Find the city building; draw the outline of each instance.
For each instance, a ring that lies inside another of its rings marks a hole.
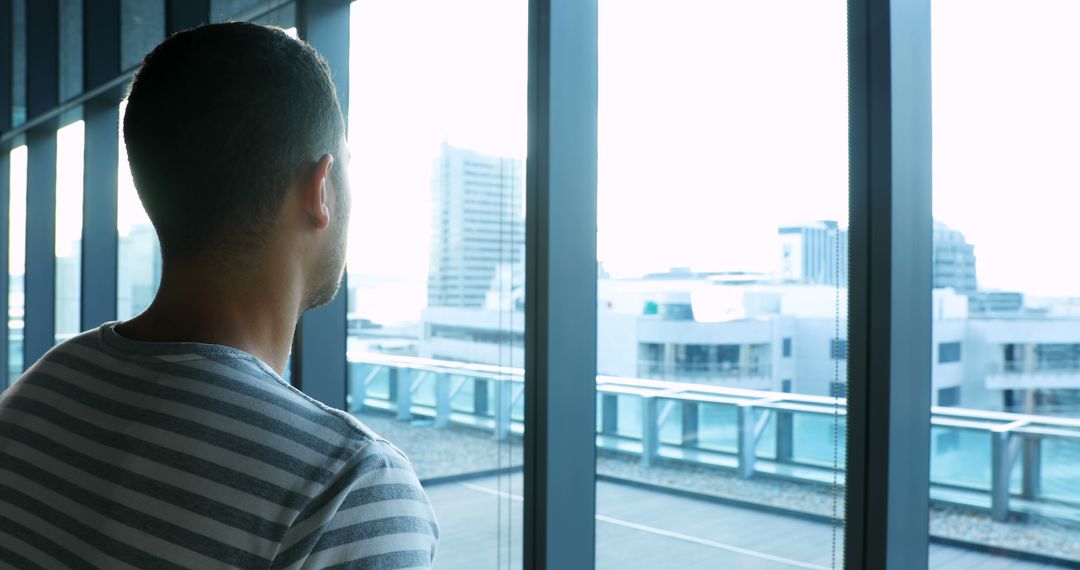
[[[1080,82],[1068,81],[1080,15],[1063,3],[980,3],[976,22],[969,4],[862,0],[831,4],[579,2],[377,2],[306,0],[130,1],[0,0],[0,195],[8,204],[0,247],[8,256],[5,388],[66,334],[136,314],[149,303],[162,269],[149,227],[130,229],[139,209],[118,124],[131,76],[158,41],[203,22],[241,21],[274,25],[319,50],[332,74],[348,129],[356,205],[366,207],[348,247],[379,249],[379,255],[350,257],[348,282],[335,302],[304,315],[281,379],[392,442],[415,468],[442,526],[436,568],[836,568],[1029,570],[1080,565],[1080,293],[1067,276],[1075,169]],[[258,566],[252,541],[232,540],[241,525],[195,526],[200,549],[170,548],[171,509],[150,508],[140,523],[121,509],[148,504],[138,488],[94,499],[103,481],[144,476],[170,454],[125,461],[121,449],[147,449],[139,426],[160,419],[175,432],[231,410],[211,404],[225,397],[254,402],[274,393],[232,390],[245,357],[217,364],[176,354],[140,367],[199,372],[196,383],[135,386],[120,369],[108,382],[50,382],[41,407],[6,398],[0,483],[33,479],[31,491],[55,480],[58,493],[0,494],[5,521],[22,512],[29,522],[0,528],[0,567],[91,565],[197,566],[217,553]],[[277,483],[353,464],[325,445],[327,428],[284,408],[270,417],[239,416],[216,443],[221,464],[206,470],[183,458],[159,469],[174,488],[211,493],[213,502],[240,491],[239,515],[285,509]],[[266,465],[248,484],[229,473],[267,456],[257,446],[290,440],[310,447],[297,461]],[[80,438],[75,450],[36,445],[8,423],[23,421]],[[50,534],[41,525],[102,508],[113,523]],[[524,187],[529,186],[529,283],[540,284],[525,314]],[[80,426],[64,419],[115,395],[126,400]],[[183,396],[190,414],[149,416],[169,394]],[[58,133],[75,125],[85,145],[67,153]],[[854,228],[888,228],[892,248],[875,242]],[[979,245],[978,256],[962,234],[931,222],[934,209]],[[325,533],[314,556],[349,550]],[[996,222],[1005,239],[992,244],[975,220]],[[870,292],[848,308],[848,276]],[[141,550],[128,543],[148,532],[164,547]],[[1037,297],[1048,281],[1074,299]],[[985,289],[1012,267],[1010,290]],[[889,347],[856,364],[856,347]],[[117,529],[125,540],[104,542],[88,534]],[[259,137],[243,137],[245,152],[260,153]],[[369,503],[341,514],[363,516],[379,505]],[[683,267],[626,280],[628,272]],[[524,360],[526,333],[538,349]]]
[[[846,286],[848,273],[848,230],[840,229],[836,221],[821,221],[800,224],[786,225],[779,228],[781,255],[780,277],[784,280],[807,284],[835,286],[840,283]]]
[[[125,254],[118,256],[118,284],[117,313],[120,318],[129,318],[139,313],[150,304],[157,291],[161,278],[162,264],[156,232],[151,224],[135,224],[127,235],[121,235],[119,247]]]
[[[943,224],[935,221],[933,232],[933,288],[950,288],[962,294],[969,295],[978,291],[976,275],[976,258],[974,252],[974,245],[967,243],[966,239],[962,233]]]
[[[601,279],[598,284],[598,374],[617,377],[683,381],[697,384],[829,396],[846,396],[847,360],[847,290],[836,287],[787,283],[768,279],[735,278],[678,271],[671,275],[651,275],[636,279]],[[938,406],[1049,414],[1075,412],[1080,401],[1080,315],[1047,311],[1009,313],[971,313],[968,297],[948,288],[933,290],[932,404]],[[436,307],[424,311],[417,353],[422,357],[483,364],[520,366],[523,361],[524,315],[520,308],[510,309],[491,304],[479,309]]]
[[[973,314],[996,313],[1017,313],[1025,310],[1025,299],[1023,293],[1010,291],[989,291],[982,290],[969,293],[969,304],[970,310]]]
[[[525,232],[523,208],[523,162],[517,159],[484,155],[471,150],[457,148],[444,143],[434,169],[432,184],[433,199],[431,245],[428,285],[428,306],[436,307],[482,308],[493,286],[515,288],[513,284],[498,285],[495,281],[507,272],[499,271],[502,266],[523,267]],[[520,277],[524,273],[510,269],[508,275]]]

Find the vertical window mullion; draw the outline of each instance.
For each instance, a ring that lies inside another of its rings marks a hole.
[[[524,568],[593,568],[595,541],[595,431],[597,275],[596,254],[597,110],[597,28],[598,8],[596,0],[531,0],[529,11],[528,149],[526,201],[526,268],[525,363],[526,391],[524,476],[525,480]]]
[[[0,392],[14,379],[7,378],[8,360],[9,279],[8,272],[9,263],[10,185],[10,144],[1,144],[0,149],[0,265],[3,275],[0,279],[0,306],[3,312],[3,322],[0,328]],[[0,41],[0,85],[14,86],[14,76],[13,61],[14,53],[12,41]],[[11,86],[0,89],[0,133],[5,133],[12,127],[13,109],[13,95]],[[12,0],[0,0],[0,38],[14,38]]]
[[[24,366],[32,364],[55,344],[55,233],[57,126],[56,121],[46,121],[27,133],[28,155],[26,217],[27,221],[25,293]],[[27,119],[31,120],[52,110],[59,102],[59,12],[57,0],[35,0],[26,4],[27,44]]]
[[[166,37],[186,29],[193,28],[211,21],[211,11],[210,0],[167,0],[165,9]]]
[[[99,96],[85,104],[84,186],[80,320],[82,329],[86,330],[117,318],[117,262],[118,246],[117,223],[117,198],[119,143],[116,130],[119,122],[120,87]],[[83,13],[84,63],[84,89],[90,91],[113,80],[121,74],[121,0],[87,0]]]
[[[300,320],[294,342],[292,380],[295,385],[314,398],[336,408],[345,409],[347,382],[346,351],[346,287],[342,286],[335,298],[329,304],[307,311]],[[330,67],[343,115],[348,117],[349,51],[349,3],[339,0],[301,0],[297,6],[300,37],[310,43],[326,60]]]
[[[929,443],[932,339],[931,322],[931,232],[930,0],[849,0],[850,170],[850,345],[848,407],[849,436],[845,567],[852,568],[911,569],[927,568]]]

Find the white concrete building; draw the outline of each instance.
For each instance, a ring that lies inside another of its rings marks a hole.
[[[686,274],[677,278],[601,279],[598,284],[598,374],[624,377],[673,380],[732,387],[823,395],[846,395],[847,363],[847,291],[833,287],[726,279],[722,276]],[[1029,311],[1008,316],[969,314],[967,297],[949,289],[933,290],[932,405],[1045,413],[1052,407],[1080,406],[1080,314]],[[515,366],[523,366],[524,313],[505,303],[480,309],[432,308],[425,311],[419,348],[420,356]]]

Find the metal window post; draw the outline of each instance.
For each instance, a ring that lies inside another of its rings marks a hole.
[[[452,412],[451,376],[446,373],[437,373],[435,378],[436,394],[436,416],[434,426],[437,428],[443,428],[449,425]]]
[[[394,376],[396,391],[396,418],[400,421],[411,421],[412,417],[412,396],[414,383],[422,372],[415,369],[398,369],[395,378]]]
[[[350,373],[355,380],[348,385],[348,406],[347,411],[354,414],[360,413],[364,408],[364,403],[367,397],[367,387],[370,381],[381,371],[381,367],[377,365],[370,365],[366,366],[359,363],[349,363],[349,369]]]
[[[24,335],[24,369],[32,365],[54,345],[55,317],[55,248],[57,135],[58,121],[52,120],[39,125],[27,133],[28,153],[26,220],[25,322]],[[59,12],[57,0],[27,1],[26,10],[27,40],[27,119],[47,112],[59,104]]]
[[[4,320],[0,328],[0,393],[15,379],[8,377],[8,335],[9,293],[10,179],[10,145],[0,144],[0,271],[3,275],[0,279],[0,305],[3,309]],[[13,58],[13,40],[0,41],[0,85],[5,85],[0,90],[0,134],[12,128],[14,71]],[[0,0],[0,38],[14,38],[13,6],[12,0]]]
[[[1023,439],[1023,454],[1022,459],[1023,473],[1023,498],[1030,500],[1037,500],[1041,492],[1042,443],[1041,437],[1028,436]]]
[[[80,313],[81,329],[86,330],[116,318],[117,311],[118,247],[117,223],[118,145],[119,104],[123,94],[121,88],[117,87],[84,104],[85,135],[84,156],[84,186]],[[84,68],[84,90],[89,91],[109,82],[121,73],[121,4],[120,0],[87,0],[83,12]]]
[[[601,401],[600,410],[601,417],[600,428],[601,433],[608,435],[618,435],[618,395],[614,394],[603,394],[600,398]]]
[[[513,401],[512,392],[512,384],[508,376],[497,380],[493,381],[495,389],[494,434],[495,439],[500,441],[505,440],[509,437],[511,430]]]
[[[165,10],[166,36],[171,35],[176,32],[195,27],[210,22],[211,17],[210,10],[210,0],[167,0]]]
[[[654,465],[659,456],[660,442],[659,409],[657,397],[650,395],[643,395],[641,399],[642,410],[641,415],[641,435],[642,447],[641,462],[643,467],[649,467]]]
[[[737,408],[737,428],[738,438],[737,442],[738,464],[738,476],[743,479],[748,479],[752,477],[755,469],[756,449],[757,440],[756,435],[756,415],[754,406],[749,403],[740,403]]]
[[[312,397],[332,407],[344,409],[345,405],[347,381],[346,353],[347,345],[347,278],[343,278],[342,288],[329,304],[308,311],[301,317],[294,340],[293,357],[293,383]],[[299,0],[297,7],[299,34],[323,56],[329,65],[343,114],[347,121],[348,113],[349,62],[349,2],[345,0]],[[344,162],[339,162],[338,166],[345,167]]]
[[[597,0],[529,0],[528,149],[527,171],[525,368],[526,384],[524,451],[524,568],[528,570],[594,568],[595,536],[596,322],[597,282],[596,243],[597,75]]]
[[[1011,451],[1012,435],[1009,430],[993,429],[990,434],[991,438],[991,458],[992,464],[991,469],[992,473],[991,482],[991,513],[993,521],[1004,522],[1008,520],[1010,492],[1010,476],[1013,464]]]
[[[701,407],[697,402],[683,401],[681,404],[682,408],[681,427],[681,442],[684,447],[697,447],[699,444],[699,434],[700,412]]]
[[[847,499],[845,529],[845,567],[898,570],[925,569],[928,563],[930,389],[931,365],[931,137],[930,0],[848,0],[849,73],[850,273]]]
[[[474,392],[473,397],[474,413],[479,416],[487,415],[490,407],[488,389],[490,382],[484,379],[474,379]]]
[[[794,431],[794,420],[793,415],[790,411],[776,410],[776,460],[779,462],[792,462],[794,453],[793,437]]]

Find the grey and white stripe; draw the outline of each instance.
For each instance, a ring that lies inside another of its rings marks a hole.
[[[55,347],[0,397],[0,568],[339,568],[380,569],[431,568],[440,532],[432,508],[405,455],[348,414],[323,405],[291,387],[254,356],[228,347],[193,343],[142,343],[120,337],[110,323]]]

